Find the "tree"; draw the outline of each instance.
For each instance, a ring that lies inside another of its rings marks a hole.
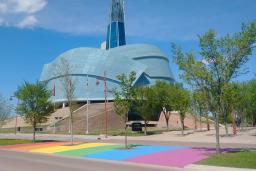
[[[157,111],[157,106],[155,93],[151,87],[138,87],[136,90],[135,108],[137,113],[141,116],[144,121],[145,128],[144,131],[145,135],[147,135],[147,125],[150,120],[152,117]]]
[[[8,119],[10,117],[11,111],[11,106],[0,94],[0,127],[3,125],[7,118]]]
[[[17,107],[17,111],[21,114],[20,115],[24,117],[25,121],[31,125],[32,125],[33,129],[33,142],[35,142],[35,138],[36,128],[39,123],[43,123],[47,122],[48,118],[53,110],[53,106],[49,100],[51,96],[51,92],[48,91],[43,83],[38,82],[34,84],[32,83],[25,82],[24,85],[20,86],[16,92],[15,91],[15,96],[19,99],[19,103]]]
[[[219,116],[223,114],[222,101],[222,96],[225,83],[226,84],[236,77],[241,74],[241,67],[248,61],[249,57],[252,53],[253,49],[253,45],[256,41],[256,22],[252,22],[252,23],[242,26],[242,31],[234,34],[235,35],[226,35],[218,39],[214,30],[210,30],[202,36],[199,36],[200,47],[201,49],[200,53],[201,57],[197,58],[202,60],[198,61],[192,52],[184,54],[181,49],[174,44],[172,46],[173,53],[175,61],[183,72],[183,78],[190,83],[199,88],[202,88],[209,93],[209,103],[210,110],[214,115],[215,120],[216,140],[216,152],[220,154],[219,129]]]
[[[57,76],[58,76],[64,92],[65,97],[67,101],[69,108],[69,114],[70,112],[69,119],[69,127],[71,139],[71,144],[73,145],[74,138],[73,137],[73,114],[75,109],[73,103],[74,103],[75,93],[75,82],[72,77],[72,67],[68,61],[68,60],[63,57],[59,59],[61,60],[60,61],[59,65],[56,66],[56,71],[55,69],[56,75]]]
[[[190,112],[194,118],[194,130],[196,131],[198,127],[197,122],[199,113],[200,113],[198,109],[198,105],[194,96],[194,92],[192,91],[190,96],[191,100],[190,107]],[[200,129],[201,127],[201,122],[200,124]]]
[[[227,125],[229,121],[228,120],[230,117],[231,119],[231,113],[234,112],[238,102],[239,98],[239,92],[240,90],[237,84],[235,83],[228,83],[223,86],[222,101],[222,107],[224,122],[225,127],[226,135],[228,135],[228,127]]]
[[[209,122],[208,115],[207,102],[206,98],[207,98],[204,92],[205,91],[203,91],[199,89],[195,89],[194,91],[193,89],[192,100],[194,102],[195,112],[198,113],[199,117],[200,125],[200,130],[202,130],[202,118],[204,114],[205,111],[205,115],[207,124],[207,130],[209,127]]]
[[[249,117],[251,121],[251,125],[254,126],[256,125],[256,79],[253,80],[252,80],[248,83],[249,85],[248,91],[249,93],[248,92],[249,98],[248,96],[248,101],[250,105],[250,108],[249,106],[247,113],[248,111],[248,117]]]
[[[131,72],[128,77],[124,74],[118,75],[117,78],[119,80],[120,84],[120,88],[114,90],[114,105],[116,113],[122,117],[125,125],[125,146],[126,150],[128,148],[127,139],[127,132],[128,124],[127,126],[128,118],[128,114],[134,104],[135,94],[135,89],[133,85],[136,78],[136,73],[134,72]]]
[[[238,86],[237,96],[237,100],[235,109],[240,118],[243,123],[248,125],[250,121],[250,125],[255,125],[256,111],[256,88],[256,82],[255,80],[251,80],[251,81],[239,83]],[[240,127],[243,128],[243,127],[244,126]]]
[[[157,81],[155,85],[153,87],[153,91],[154,91],[156,96],[155,101],[158,107],[156,108],[162,109],[162,111],[164,115],[166,123],[166,127],[168,131],[169,129],[169,121],[171,113],[171,112],[173,109],[173,101],[174,101],[172,93],[173,93],[174,89],[174,85],[165,83],[166,82],[161,81]]]
[[[190,104],[190,95],[188,91],[184,89],[180,86],[177,85],[176,87],[176,91],[175,89],[174,94],[175,102],[174,107],[175,105],[174,109],[179,112],[181,124],[181,130],[183,136],[184,134],[184,127],[185,129],[184,121],[186,114],[186,112],[188,112]]]

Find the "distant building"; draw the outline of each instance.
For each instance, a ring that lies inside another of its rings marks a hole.
[[[101,49],[106,50],[106,41],[105,41],[101,43]]]
[[[159,48],[153,45],[143,44],[136,44],[126,45],[124,11],[124,4],[123,0],[112,0],[110,15],[110,21],[108,27],[106,43],[102,44],[100,49],[94,48],[83,47],[72,49],[62,54],[53,61],[44,65],[40,80],[46,82],[49,89],[55,88],[55,96],[51,99],[58,104],[66,101],[62,85],[60,82],[61,75],[54,74],[56,66],[60,65],[60,59],[65,58],[69,63],[72,68],[71,74],[76,83],[75,98],[76,102],[85,102],[88,97],[91,102],[100,102],[105,100],[104,92],[104,81],[103,83],[104,72],[106,75],[107,91],[108,100],[113,100],[112,90],[119,87],[119,82],[116,77],[118,75],[123,73],[128,74],[133,71],[135,71],[137,75],[134,84],[136,86],[153,85],[158,79],[170,83],[175,81],[171,71],[168,58],[161,52]]]
[[[107,35],[107,44],[106,48],[108,49],[113,48],[120,46],[126,45],[125,31],[124,16],[124,1],[122,0],[112,0],[112,2],[110,14],[110,21],[108,26]]]

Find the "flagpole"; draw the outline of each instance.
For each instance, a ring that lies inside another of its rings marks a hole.
[[[108,136],[108,120],[107,105],[107,90],[106,75],[106,70],[104,73],[104,88],[105,102],[105,138],[109,137]]]
[[[53,93],[54,99],[53,97],[54,108],[54,112],[55,110],[55,100],[56,90],[56,86],[54,81],[53,89]]]
[[[56,99],[55,95],[56,97],[56,86],[54,81],[53,97],[54,96],[53,102],[54,108],[54,113],[56,109],[55,101]],[[56,121],[54,118],[54,131],[53,131],[55,135],[56,131]]]
[[[88,107],[89,103],[89,91],[88,78],[88,73],[87,76],[87,103],[86,107],[87,105],[86,116],[86,134],[89,134],[88,118],[89,113],[88,109],[89,111],[89,105]]]

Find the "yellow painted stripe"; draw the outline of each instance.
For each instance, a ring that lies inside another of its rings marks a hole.
[[[83,144],[76,145],[70,146],[55,146],[53,147],[41,148],[30,150],[30,152],[34,152],[43,153],[53,154],[54,153],[66,151],[73,150],[88,148],[102,146],[113,145],[115,144],[105,143],[85,143]]]
[[[30,151],[35,149],[44,148],[54,147],[57,146],[68,145],[68,142],[58,142],[54,143],[45,143],[37,144],[33,144],[29,146],[21,147],[17,148],[16,150],[26,151]]]

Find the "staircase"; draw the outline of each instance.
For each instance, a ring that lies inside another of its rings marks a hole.
[[[105,129],[106,125],[105,104],[103,103],[96,103],[92,104],[89,104],[88,109],[89,109],[88,116],[88,123],[89,133],[93,133],[101,131],[103,129]],[[87,104],[86,104],[74,111],[73,116],[73,129],[74,133],[83,134],[86,132],[86,124]],[[123,122],[120,116],[117,115],[113,110],[113,103],[108,103],[107,108],[108,120],[107,118],[108,124],[108,129],[116,129],[123,128]],[[60,120],[55,122],[50,122],[53,123],[49,125],[47,129],[49,131],[54,131],[54,128],[56,133],[69,133],[70,119],[68,114],[67,116]]]

